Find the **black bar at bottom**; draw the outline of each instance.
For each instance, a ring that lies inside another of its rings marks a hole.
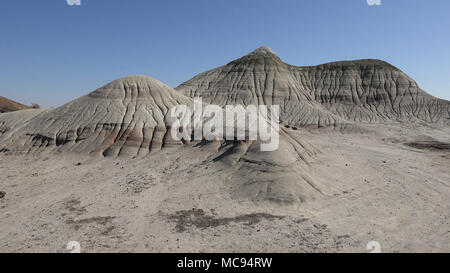
[[[159,272],[163,270],[169,272],[293,272],[300,272],[312,269],[317,270],[322,270],[330,268],[347,270],[352,269],[361,272],[367,269],[384,272],[388,264],[390,269],[397,267],[401,269],[414,268],[427,264],[432,260],[432,264],[438,265],[441,261],[443,265],[450,255],[446,254],[324,254],[248,254],[243,254],[23,254],[0,254],[0,263],[4,269],[9,263],[16,271],[31,265],[34,268],[44,268],[51,270],[66,271],[69,267],[70,271],[82,272],[96,270],[125,270],[130,273],[129,269],[138,267],[142,272]]]

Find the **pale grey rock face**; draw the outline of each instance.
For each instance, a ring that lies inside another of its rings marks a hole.
[[[322,126],[342,124],[349,122],[381,122],[391,120],[399,121],[420,120],[428,122],[443,122],[448,123],[450,116],[450,102],[432,97],[419,88],[416,82],[401,71],[388,63],[378,60],[365,60],[338,62],[308,67],[293,66],[285,63],[268,47],[261,47],[247,55],[226,65],[200,74],[180,85],[177,90],[190,97],[202,97],[205,102],[219,105],[236,104],[253,104],[280,105],[281,111],[281,122],[292,125],[315,125]]]
[[[186,105],[192,109],[193,97],[202,97],[204,103],[223,105],[280,105],[282,124],[294,126],[337,126],[360,122],[371,123],[390,121],[416,120],[430,122],[449,122],[449,102],[432,97],[420,89],[415,82],[398,69],[382,61],[366,60],[333,63],[310,67],[297,67],[283,63],[273,51],[266,47],[262,47],[249,54],[222,67],[201,74],[179,86],[177,91],[150,77],[137,75],[118,79],[88,94],[55,109],[34,109],[0,114],[0,153],[30,153],[89,154],[99,156],[144,156],[155,153],[155,160],[159,160],[157,153],[169,146],[177,146],[181,150],[186,147],[195,148],[195,152],[218,170],[225,170],[226,176],[219,178],[232,186],[231,195],[235,198],[256,201],[270,201],[282,204],[299,203],[319,198],[323,195],[324,187],[314,179],[309,163],[321,152],[310,144],[294,129],[281,128],[279,149],[272,152],[260,152],[260,141],[207,141],[189,142],[173,140],[170,133],[174,120],[168,112],[176,105]]]
[[[171,135],[171,130],[174,120],[170,115],[170,110],[177,105],[185,105],[192,109],[193,100],[152,78],[145,76],[131,76],[116,80],[88,94],[55,109],[39,110],[25,110],[0,115],[0,153],[23,154],[88,154],[98,156],[124,156],[141,157],[149,154],[158,160],[158,152],[164,152],[166,147],[181,149],[185,146],[195,147],[199,156],[206,157],[217,166],[227,170],[227,178],[234,187],[233,195],[238,198],[260,201],[268,200],[281,203],[303,202],[306,200],[320,197],[321,193],[307,173],[308,163],[319,152],[299,136],[292,135],[285,130],[281,131],[279,152],[261,152],[259,141],[225,141],[221,140],[211,141],[184,141],[174,140]]]
[[[181,142],[173,140],[170,134],[170,127],[173,121],[169,115],[169,109],[178,104],[189,105],[193,104],[190,99],[176,92],[171,88],[150,77],[144,76],[131,76],[116,80],[97,90],[55,109],[48,110],[33,116],[24,119],[25,112],[21,111],[10,115],[0,117],[0,122],[6,128],[10,128],[0,139],[0,149],[27,152],[45,151],[74,152],[116,156],[121,154],[136,155],[145,155],[151,151],[161,149],[163,145],[181,144]],[[20,125],[16,122],[21,120],[25,120]],[[16,126],[9,126],[13,121]]]

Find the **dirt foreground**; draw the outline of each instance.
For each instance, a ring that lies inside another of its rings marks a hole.
[[[210,154],[190,145],[179,148],[169,148],[142,158],[116,157],[91,157],[72,154],[0,155],[0,190],[7,193],[0,201],[0,252],[70,252],[66,248],[69,241],[79,241],[82,252],[368,252],[366,246],[369,241],[380,242],[382,252],[450,252],[450,128],[401,124],[363,125],[343,130],[323,129],[301,129],[295,132],[315,146],[320,152],[309,167],[322,192],[319,198],[300,204],[285,205],[272,202],[253,202],[232,194],[234,183],[221,163],[211,160]]]

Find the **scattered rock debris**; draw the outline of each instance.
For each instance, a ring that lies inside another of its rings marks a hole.
[[[416,149],[426,150],[439,151],[449,151],[450,149],[450,143],[441,142],[437,141],[414,141],[416,142],[411,142],[405,143],[405,145]]]
[[[203,229],[207,228],[220,226],[229,224],[230,223],[243,223],[250,226],[259,223],[263,219],[281,219],[285,217],[279,216],[263,213],[256,213],[252,214],[240,215],[235,217],[225,218],[216,218],[212,216],[205,215],[205,212],[201,209],[195,209],[190,210],[178,211],[174,214],[169,216],[168,219],[176,222],[175,230],[180,233],[186,231],[187,228],[192,226]]]

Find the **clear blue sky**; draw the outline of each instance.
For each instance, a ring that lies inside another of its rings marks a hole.
[[[415,79],[423,89],[438,97],[450,99],[450,0],[382,0],[382,6],[370,6],[363,0],[164,0],[157,1],[143,0],[82,0],[82,6],[68,6],[65,0],[4,0],[0,5],[0,95],[28,104],[35,102],[47,107],[60,105],[89,92],[117,78],[132,74],[143,74],[151,76],[173,87],[199,73],[227,63],[263,45],[271,47],[285,62],[296,65],[311,65],[346,59],[377,58],[385,60],[398,67]]]

